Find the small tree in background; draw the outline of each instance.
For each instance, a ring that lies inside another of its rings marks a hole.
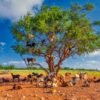
[[[29,14],[25,16],[13,25],[12,32],[16,40],[16,44],[13,46],[14,50],[22,56],[26,54],[29,55],[31,54],[34,57],[43,57],[48,65],[48,69],[46,69],[42,67],[47,72],[54,72],[58,73],[58,72],[61,67],[61,63],[62,65],[63,61],[76,54],[79,55],[89,53],[94,51],[100,49],[100,36],[96,35],[96,31],[93,29],[93,25],[97,25],[100,24],[100,22],[96,21],[97,22],[91,22],[87,17],[87,13],[93,9],[94,8],[93,5],[92,5],[88,3],[84,6],[78,5],[79,4],[74,4],[68,9],[63,9],[58,7],[52,6],[51,7],[43,6],[34,16],[30,14]]]

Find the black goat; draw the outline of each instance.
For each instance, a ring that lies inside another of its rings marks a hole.
[[[27,41],[26,44],[27,47],[33,47],[37,44],[33,42],[31,43]]]
[[[23,82],[27,81],[27,78],[25,77],[20,80]]]
[[[34,72],[32,74],[33,76],[37,76],[38,74]]]
[[[28,82],[29,80],[32,85],[33,81],[33,78],[31,74],[27,75]]]
[[[15,81],[15,79],[19,79],[17,80],[20,81],[20,75],[19,74],[13,75],[15,74],[11,73],[13,81]]]

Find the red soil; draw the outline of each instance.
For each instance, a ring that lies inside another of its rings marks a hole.
[[[81,83],[80,83],[75,86],[69,87],[71,86],[65,87],[59,87],[54,89],[48,88],[38,88],[36,87],[36,83],[31,84],[28,82],[18,83],[17,81],[17,85],[18,84],[23,88],[18,90],[14,90],[13,91],[12,86],[14,83],[6,83],[0,84],[0,100],[57,100],[55,99],[60,100],[100,100],[100,82],[98,83],[92,83],[90,87],[82,87]]]

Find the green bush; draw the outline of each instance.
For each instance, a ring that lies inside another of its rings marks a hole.
[[[0,69],[3,69],[3,67],[4,66],[0,65]]]
[[[0,69],[5,69],[6,70],[11,69],[15,69],[15,66],[14,65],[4,66],[0,65]]]

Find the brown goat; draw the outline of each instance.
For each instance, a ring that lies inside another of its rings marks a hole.
[[[7,78],[2,78],[2,81],[5,82],[9,82],[11,81]]]
[[[31,74],[27,75],[28,82],[29,80],[32,85],[33,81],[33,78]]]
[[[14,84],[12,88],[14,90],[18,89],[22,89],[22,87],[20,85]]]

